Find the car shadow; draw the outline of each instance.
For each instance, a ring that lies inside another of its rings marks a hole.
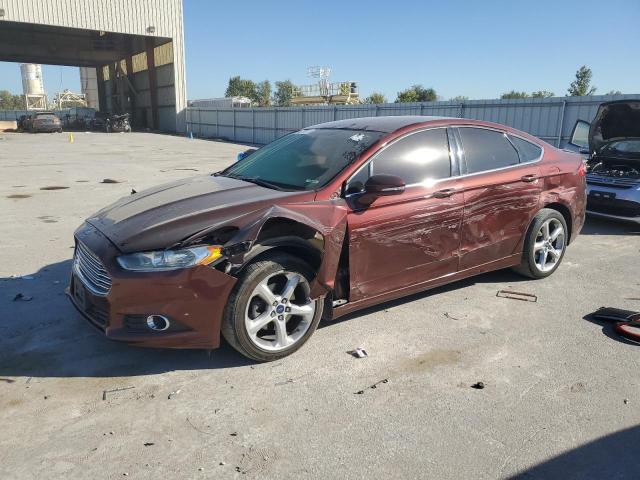
[[[64,291],[68,284],[72,260],[66,260],[42,268],[34,274],[16,278],[0,278],[0,378],[20,376],[29,377],[110,377],[148,375],[178,370],[225,369],[250,365],[255,363],[239,354],[225,343],[212,352],[201,350],[178,350],[138,348],[108,340],[83,317],[71,304]]]
[[[630,345],[634,345],[638,346],[640,344],[633,341],[615,332],[614,325],[617,322],[606,320],[602,320],[594,317],[595,311],[584,316],[583,319],[601,327],[602,327],[602,333],[609,338],[622,343]]]
[[[543,480],[552,479],[575,480],[626,479],[630,480],[640,478],[640,464],[637,460],[637,452],[634,447],[640,437],[640,426],[634,426],[602,437],[568,451],[510,477],[511,480]],[[622,406],[617,406],[611,408],[629,408]]]
[[[640,235],[640,224],[620,222],[595,217],[587,216],[582,230],[580,234],[583,235]]]

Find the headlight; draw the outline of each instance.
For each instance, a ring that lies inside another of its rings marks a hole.
[[[143,252],[124,255],[117,257],[117,261],[123,269],[133,271],[163,271],[181,269],[191,267],[198,265],[206,265],[222,257],[221,247],[217,246],[200,246],[186,249]]]

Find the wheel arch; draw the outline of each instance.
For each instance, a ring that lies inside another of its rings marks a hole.
[[[543,208],[555,210],[559,212],[563,217],[567,225],[567,246],[570,242],[572,237],[573,219],[572,217],[571,210],[567,206],[559,202],[553,202],[546,204]]]
[[[274,217],[268,219],[261,227],[256,238],[248,252],[244,255],[243,262],[238,271],[242,270],[247,265],[270,252],[281,251],[298,257],[307,262],[316,274],[320,268],[324,254],[324,236],[316,229],[308,225],[286,217]]]

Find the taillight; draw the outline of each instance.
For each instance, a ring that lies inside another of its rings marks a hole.
[[[584,177],[586,174],[586,167],[584,163],[585,162],[581,162],[580,166],[577,173],[580,177]]]

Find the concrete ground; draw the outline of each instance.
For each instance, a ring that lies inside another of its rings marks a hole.
[[[151,134],[76,134],[72,144],[67,134],[0,134],[0,226],[0,479],[61,478],[374,478],[495,479],[520,475],[524,478],[640,478],[636,453],[640,435],[640,347],[620,339],[608,327],[583,318],[603,305],[640,310],[640,228],[592,220],[569,250],[560,269],[546,281],[527,281],[509,272],[496,272],[370,309],[321,327],[302,350],[287,359],[269,364],[253,364],[225,345],[215,352],[145,350],[108,342],[71,307],[63,292],[69,276],[74,230],[89,214],[122,196],[171,179],[214,171],[230,163],[243,146]],[[505,288],[535,294],[539,300],[533,303],[496,297],[496,291]],[[345,352],[362,345],[370,357],[358,360]],[[100,183],[107,177],[122,183]],[[470,387],[483,381],[484,390]]]

